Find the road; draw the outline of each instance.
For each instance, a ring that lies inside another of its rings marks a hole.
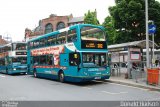
[[[47,79],[35,78],[33,76],[29,75],[16,75],[12,76],[3,74],[0,74],[0,101],[5,100],[26,101],[118,101],[139,100],[147,100],[151,101],[153,100],[160,101],[160,92],[155,91],[146,89],[139,88],[128,86],[112,83],[105,81],[106,82],[98,81],[94,81],[86,83],[61,83],[57,81]]]

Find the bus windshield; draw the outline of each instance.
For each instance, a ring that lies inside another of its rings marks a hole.
[[[27,64],[27,58],[25,57],[16,57],[12,58],[12,63],[17,65],[22,64]]]
[[[83,53],[83,67],[104,67],[106,64],[106,54],[102,53],[100,54],[96,53],[98,54],[94,53]]]
[[[81,39],[84,40],[90,40],[101,41],[105,41],[105,33],[102,29],[98,28],[90,27],[84,27],[82,28],[81,29]]]
[[[26,44],[24,43],[13,43],[13,50],[26,50]]]

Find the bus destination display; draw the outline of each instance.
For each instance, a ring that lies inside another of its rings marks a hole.
[[[16,55],[27,55],[27,53],[25,52],[16,52]]]
[[[106,49],[106,42],[102,41],[84,41],[83,39],[81,46],[83,49]]]

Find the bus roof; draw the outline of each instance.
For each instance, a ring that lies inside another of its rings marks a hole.
[[[48,37],[52,35],[58,34],[62,32],[67,31],[73,28],[79,27],[83,27],[87,26],[100,28],[100,29],[104,30],[104,27],[96,25],[88,24],[75,24],[77,25],[73,25],[59,30],[51,32],[52,33],[43,34],[45,35],[40,35],[37,37],[29,40],[28,42],[32,42],[33,41],[38,40],[44,37]]]
[[[22,42],[18,41],[19,42],[13,42],[6,44],[5,44],[1,46],[0,47],[0,48],[4,48],[3,47],[11,45],[13,43],[22,43],[26,44],[26,42]]]

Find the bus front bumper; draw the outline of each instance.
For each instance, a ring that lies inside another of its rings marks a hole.
[[[95,80],[103,80],[111,78],[110,77],[110,75],[104,75],[106,76],[101,76],[87,77],[77,77],[65,76],[65,81],[76,82],[85,82]]]
[[[27,73],[27,69],[25,70],[16,70],[8,71],[8,74],[16,74],[23,73]]]

